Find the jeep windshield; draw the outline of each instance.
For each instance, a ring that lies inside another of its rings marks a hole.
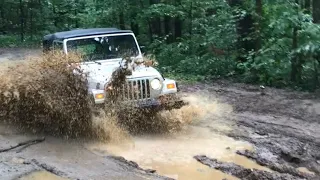
[[[75,51],[76,53],[80,53],[83,58],[84,62],[93,61],[111,59],[123,58],[125,56],[138,56],[139,54],[138,48],[135,40],[132,35],[119,35],[115,36],[105,36],[90,38],[84,38],[73,40],[67,40],[67,51]]]

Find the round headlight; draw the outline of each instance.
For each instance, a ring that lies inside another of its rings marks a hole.
[[[161,81],[158,79],[153,79],[151,82],[151,88],[155,90],[159,90],[161,87]]]

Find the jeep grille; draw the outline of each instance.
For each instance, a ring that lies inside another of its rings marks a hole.
[[[150,87],[150,80],[148,79],[139,79],[135,80],[131,80],[127,81],[125,85],[123,85],[122,92],[122,99],[126,101],[127,100],[138,100],[151,98]]]

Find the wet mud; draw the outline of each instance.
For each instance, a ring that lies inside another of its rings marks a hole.
[[[21,177],[16,180],[68,180],[66,179],[61,177],[46,171],[37,171],[33,172],[27,175]]]
[[[258,180],[262,179],[267,180],[272,180],[276,179],[283,180],[288,180],[299,179],[301,178],[296,178],[291,175],[287,174],[282,174],[274,172],[271,172],[254,169],[248,169],[233,163],[229,163],[221,162],[215,159],[212,159],[206,156],[202,155],[203,156],[199,155],[194,157],[196,160],[210,167],[232,175],[244,180]]]
[[[245,150],[237,151],[237,154],[253,160],[262,166],[268,167],[276,174],[284,175],[286,174],[290,175],[289,179],[320,179],[319,172],[320,165],[319,161],[320,119],[319,112],[320,114],[319,103],[320,103],[319,94],[313,93],[296,92],[288,90],[282,90],[270,88],[265,89],[263,93],[258,86],[239,84],[223,81],[218,81],[208,84],[198,84],[191,87],[185,87],[185,91],[191,92],[198,91],[205,91],[221,100],[219,101],[232,105],[235,115],[224,120],[234,122],[233,130],[224,134],[235,139],[242,140],[252,143],[254,147],[252,151]],[[277,177],[268,176],[269,180]],[[215,157],[208,157],[209,159]]]

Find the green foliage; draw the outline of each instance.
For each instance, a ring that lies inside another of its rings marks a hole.
[[[23,42],[20,42],[20,36],[16,35],[0,35],[0,47],[8,48],[19,47],[31,47],[29,48],[36,47],[40,47],[41,43],[41,38],[43,37],[35,37],[32,39],[29,38],[31,37],[27,37]],[[18,42],[20,43],[17,43]]]
[[[216,0],[203,0],[199,1],[189,0],[45,0],[41,1],[35,0],[1,0],[0,5],[0,47],[8,47],[41,44],[41,37],[46,34],[57,31],[79,28],[98,27],[114,27],[132,29],[137,36],[139,43],[146,46],[149,54],[153,55],[160,64],[159,70],[168,76],[183,77],[189,81],[200,80],[211,78],[219,78],[232,77],[242,81],[281,87],[286,86],[295,86],[307,89],[317,89],[320,85],[319,78],[320,64],[320,26],[314,23],[310,8],[305,7],[305,0],[290,0],[262,0],[262,6],[255,3],[259,0],[230,0],[226,1]],[[320,9],[320,7],[311,7],[315,9]]]
[[[264,43],[262,48],[257,52],[248,53],[248,61],[238,64],[238,67],[245,72],[243,75],[245,81],[250,82],[259,82],[268,85],[281,87],[291,85],[297,85],[304,88],[310,89],[314,89],[318,82],[315,82],[315,76],[319,75],[314,73],[319,69],[318,63],[314,56],[316,56],[319,50],[319,45],[320,38],[318,35],[320,32],[319,25],[312,23],[312,17],[308,14],[304,14],[302,9],[293,3],[291,4],[280,4],[270,5],[264,8],[265,16],[265,26],[263,29],[262,34]],[[302,74],[300,83],[291,81],[290,76],[292,69],[292,64],[291,60],[297,56],[302,65]],[[293,48],[293,28],[297,28],[297,47]]]
[[[166,13],[172,17],[180,16],[184,19],[189,18],[186,16],[192,16],[191,28],[188,33],[186,32],[184,36],[175,42],[167,44],[167,37],[162,37],[154,40],[149,47],[150,53],[154,54],[159,61],[162,73],[181,74],[193,76],[208,77],[218,77],[231,75],[235,69],[236,63],[234,59],[230,54],[233,54],[232,49],[236,36],[234,20],[230,14],[231,10],[227,5],[210,1],[197,2],[187,1],[178,13],[174,14]],[[210,47],[213,47],[227,51],[227,55],[220,56],[216,55],[209,51]],[[162,14],[159,12],[167,12],[168,6],[158,5],[156,10],[152,10]],[[214,9],[215,13],[210,15],[207,14],[207,10]],[[183,10],[188,9],[189,11],[191,7],[194,12],[184,11]],[[200,80],[204,78],[196,78]]]

